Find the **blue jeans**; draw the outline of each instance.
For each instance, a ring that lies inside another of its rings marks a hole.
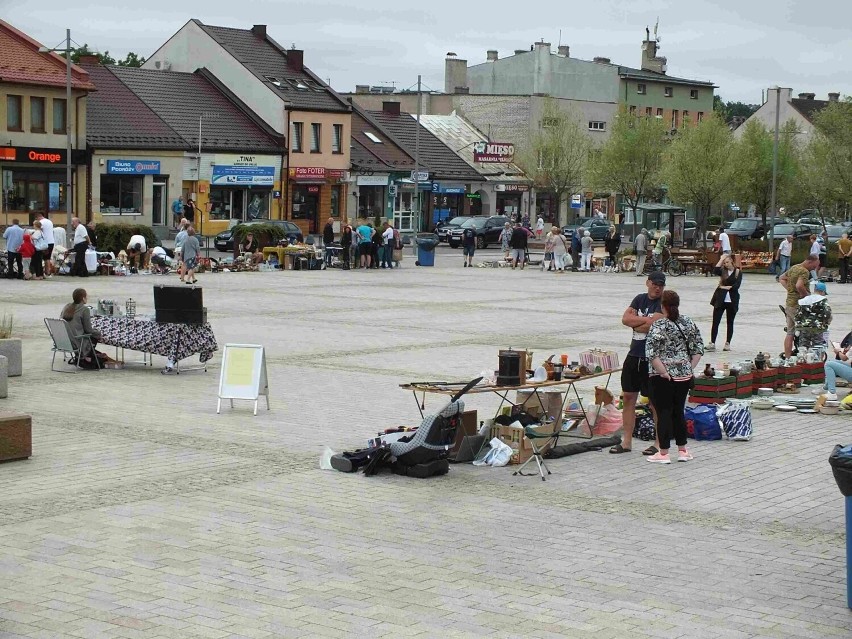
[[[825,377],[825,388],[832,393],[836,393],[836,377],[838,376],[847,381],[852,382],[852,366],[848,363],[838,360],[828,359],[824,365]]]
[[[776,280],[789,269],[790,265],[790,256],[779,255],[779,259],[780,267],[779,271],[776,275]]]
[[[392,245],[385,245],[381,247],[382,253],[382,258],[381,262],[382,266],[388,268],[392,268],[392,253],[393,249]]]

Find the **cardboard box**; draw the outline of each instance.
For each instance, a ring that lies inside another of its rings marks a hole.
[[[510,426],[493,425],[490,431],[489,440],[496,437],[514,449],[510,462],[511,465],[524,463],[532,456],[533,452],[532,446],[530,442],[524,435],[524,429]],[[545,439],[539,439],[536,443],[539,448],[542,452],[546,452],[550,446],[550,442]],[[532,429],[538,432],[550,434],[553,429],[553,425],[546,425]]]
[[[521,390],[516,392],[516,398],[515,403],[520,406],[526,411],[534,415],[544,415],[553,420],[560,419],[563,399],[563,394],[559,391],[541,390],[537,393],[531,390]]]

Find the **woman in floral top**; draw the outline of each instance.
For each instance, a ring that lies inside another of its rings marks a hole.
[[[678,461],[685,462],[694,459],[687,449],[687,433],[684,411],[687,396],[692,385],[693,371],[705,351],[700,331],[690,318],[680,315],[679,310],[680,299],[677,293],[671,290],[665,290],[661,299],[662,311],[665,317],[653,322],[646,338],[646,356],[651,366],[649,381],[652,402],[657,412],[657,432],[659,439],[659,452],[649,457],[648,462],[667,464],[671,463],[668,453],[671,439],[674,434],[678,450]]]

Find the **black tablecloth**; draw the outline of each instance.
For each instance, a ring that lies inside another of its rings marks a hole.
[[[100,343],[137,351],[161,355],[174,362],[181,360],[198,353],[202,363],[211,359],[218,346],[210,324],[194,325],[163,323],[140,319],[129,319],[125,317],[93,316],[91,320],[93,328],[101,333]]]

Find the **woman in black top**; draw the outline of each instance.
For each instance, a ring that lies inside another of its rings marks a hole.
[[[379,252],[382,245],[382,234],[377,230],[373,235],[372,239],[371,254],[372,256],[371,267],[375,269],[379,269]],[[368,226],[373,227],[372,222]]]
[[[352,245],[353,235],[353,231],[351,226],[347,221],[343,227],[341,235],[341,240],[343,268],[345,270],[350,270],[350,250]]]
[[[610,266],[614,271],[617,265],[616,256],[620,247],[621,238],[614,225],[610,227],[609,231],[605,239],[605,248],[610,257]]]
[[[711,300],[711,304],[714,308],[710,343],[706,346],[705,351],[715,351],[715,344],[722,315],[726,314],[727,326],[726,340],[723,350],[729,351],[734,328],[734,320],[737,313],[740,297],[739,291],[742,279],[742,271],[734,265],[733,257],[729,254],[723,254],[713,272],[719,276],[720,280]]]

